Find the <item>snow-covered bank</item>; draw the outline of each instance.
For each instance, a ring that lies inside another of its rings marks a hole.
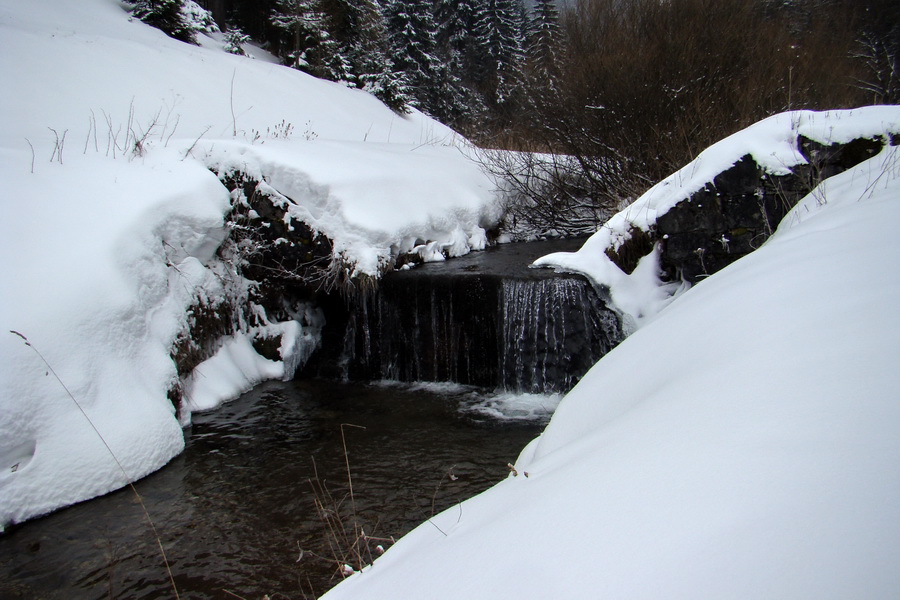
[[[500,207],[493,202],[492,186],[475,162],[465,158],[466,149],[451,145],[330,141],[298,142],[271,141],[261,146],[218,141],[201,144],[193,153],[221,175],[237,171],[265,184],[276,195],[302,201],[295,204],[287,203],[288,214],[334,241],[334,251],[359,274],[378,275],[397,254],[411,252],[417,243],[428,242],[432,251],[423,257],[426,261],[443,260],[445,255],[456,256],[484,248],[487,241],[484,228],[500,219]]]
[[[659,241],[668,237],[656,231],[658,220],[682,202],[704,203],[693,195],[705,189],[718,196],[724,195],[716,189],[716,179],[748,156],[763,174],[752,199],[753,210],[765,214],[765,181],[773,181],[777,204],[792,203],[781,186],[790,184],[778,177],[793,176],[792,170],[808,167],[814,170],[809,175],[796,177],[795,181],[807,186],[806,176],[814,180],[821,175],[814,171],[823,165],[810,165],[802,150],[803,143],[816,143],[826,147],[871,139],[881,139],[886,143],[900,132],[900,106],[873,106],[855,109],[819,112],[809,111],[793,111],[772,116],[726,138],[700,153],[696,159],[654,186],[629,206],[612,217],[577,252],[552,254],[535,261],[535,265],[585,274],[595,282],[610,288],[613,301],[634,325],[638,326],[650,319],[669,303],[677,285],[659,285],[659,249],[645,256],[633,273],[626,274],[608,254],[618,252],[638,232],[648,233]],[[733,233],[747,230],[745,221],[738,226],[733,225],[714,241],[715,246],[736,243]],[[704,253],[702,234],[690,238],[694,253]],[[718,208],[699,218],[709,220],[724,216],[715,212]],[[777,224],[780,215],[765,227],[767,235]],[[758,247],[761,242],[752,240],[752,247]]]
[[[325,596],[330,600],[377,598],[483,599],[526,598],[889,598],[900,592],[900,517],[900,404],[897,400],[900,317],[895,303],[900,295],[900,247],[895,238],[900,216],[900,153],[894,148],[826,182],[791,213],[765,246],[684,293],[597,364],[560,405],[545,432],[524,450],[516,465],[519,475],[417,527],[363,573],[352,576]]]
[[[204,39],[199,47],[178,42],[130,17],[118,0],[0,0],[0,70],[7,92],[0,96],[0,177],[4,186],[0,247],[2,254],[0,373],[0,527],[121,487],[125,478],[70,396],[23,340],[7,331],[19,331],[43,354],[104,437],[131,480],[157,469],[183,449],[182,433],[167,393],[180,383],[171,349],[189,325],[191,308],[201,305],[213,310],[246,299],[247,282],[215,252],[227,234],[224,217],[234,199],[210,169],[236,168],[255,173],[275,194],[290,196],[292,216],[307,221],[314,231],[329,236],[348,267],[371,275],[394,253],[427,241],[436,252],[461,253],[483,246],[483,231],[496,216],[491,182],[467,156],[467,143],[451,130],[421,114],[396,115],[371,96],[270,63],[226,54],[216,39]],[[220,351],[182,384],[199,407],[208,408],[266,377],[278,376],[296,366],[268,362],[253,351],[250,329],[257,325],[238,319],[239,331],[221,342]],[[273,324],[296,361],[314,340],[291,321]]]

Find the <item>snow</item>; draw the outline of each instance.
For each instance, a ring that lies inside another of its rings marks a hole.
[[[424,391],[430,394],[444,397],[457,406],[460,413],[478,421],[516,423],[531,423],[546,424],[562,399],[562,395],[557,393],[539,394],[507,391],[502,389],[488,390],[479,387],[449,382],[402,382],[390,380],[383,380],[373,384],[385,387],[397,387],[409,391]]]
[[[262,357],[254,350],[251,339],[246,334],[237,334],[226,341],[216,354],[196,367],[186,382],[185,396],[188,400],[188,406],[191,411],[209,410],[218,406],[223,402],[251,389],[255,385],[265,380],[281,378],[284,374],[284,366],[282,362],[276,362]]]
[[[432,252],[423,257],[426,261],[443,260],[443,251],[454,257],[485,248],[485,228],[500,218],[499,206],[493,202],[492,186],[475,162],[466,159],[457,147],[437,143],[421,144],[317,141],[310,142],[269,141],[262,145],[250,145],[232,142],[209,142],[192,152],[210,167],[224,174],[237,169],[265,182],[278,193],[292,199],[303,198],[302,204],[288,205],[290,215],[306,223],[335,242],[335,251],[355,266],[358,273],[376,276],[393,254],[413,251],[415,239],[428,240]]]
[[[3,260],[0,293],[0,502],[0,527],[113,490],[162,466],[183,449],[183,433],[167,392],[179,381],[170,348],[188,324],[188,308],[200,302],[212,307],[246,297],[246,286],[215,253],[226,234],[224,218],[232,199],[211,170],[239,166],[294,202],[289,211],[332,239],[346,265],[357,274],[375,275],[399,252],[430,243],[441,257],[484,247],[484,230],[498,218],[492,183],[472,159],[470,145],[451,130],[420,113],[398,116],[366,93],[279,66],[262,50],[247,47],[253,59],[224,53],[222,34],[198,35],[199,47],[180,43],[130,16],[118,0],[0,0],[0,70],[7,92],[0,96],[0,174],[4,183],[0,244]],[[263,334],[246,323],[182,384],[190,399],[182,412],[210,408],[264,378],[289,376],[317,342],[315,326],[299,318],[283,323],[266,322],[265,329],[282,335],[282,362],[267,361],[251,350],[254,336]],[[99,431],[126,472],[120,470],[84,414]],[[24,334],[30,346],[9,330]]]
[[[475,416],[501,422],[547,422],[563,398],[561,394],[537,394],[500,391],[489,394],[471,394],[467,400],[462,403],[461,412]]]
[[[631,235],[632,228],[650,232],[655,226],[657,218],[705,186],[721,173],[749,154],[769,175],[789,174],[790,168],[807,163],[797,149],[799,136],[824,144],[845,143],[860,138],[869,138],[900,132],[900,106],[872,106],[849,110],[822,111],[792,111],[772,116],[726,138],[700,153],[695,160],[657,184],[626,208],[615,215],[575,253],[557,253],[538,259],[533,265],[584,274],[596,283],[610,288],[613,301],[635,328],[652,319],[680,290],[671,285],[661,285],[657,278],[656,254],[649,255],[632,275],[625,274],[605,254],[606,249],[618,249]]]
[[[895,306],[900,290],[900,251],[895,230],[900,214],[900,151],[890,148],[856,168],[831,179],[801,202],[763,247],[688,290],[601,360],[563,400],[544,432],[523,450],[515,466],[518,472],[490,490],[439,515],[410,533],[361,573],[353,575],[324,596],[329,600],[378,598],[483,599],[542,598],[719,599],[736,598],[889,598],[900,591],[900,517],[900,405],[897,401],[900,316]]]

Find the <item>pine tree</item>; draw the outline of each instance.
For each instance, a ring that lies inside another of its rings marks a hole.
[[[522,118],[518,122],[519,129],[530,129],[530,137],[548,129],[548,115],[556,115],[559,107],[565,103],[561,95],[560,68],[562,45],[557,8],[553,0],[537,0],[529,22],[527,41],[527,58],[523,75],[523,85],[520,100]]]
[[[241,56],[247,56],[246,52],[243,48],[243,45],[250,42],[250,37],[243,32],[239,27],[228,27],[224,34],[224,39],[225,43],[224,50],[229,53]]]
[[[472,35],[475,25],[475,19],[478,0],[438,0],[436,7],[435,18],[437,29],[437,38],[440,52],[452,72],[464,81],[471,80],[470,72],[474,56]]]
[[[373,94],[393,110],[401,114],[408,112],[411,99],[410,92],[405,75],[397,68],[389,57],[390,52],[384,16],[378,3],[373,0],[338,0],[342,10],[335,34],[341,39],[359,86],[366,91]]]
[[[390,108],[399,114],[408,113],[412,99],[409,87],[403,74],[395,69],[392,61],[385,56],[380,69],[368,68],[357,76],[363,90],[372,94]]]
[[[318,0],[279,0],[271,16],[272,25],[283,32],[282,49],[280,54],[287,64],[316,76],[335,81],[343,81],[351,78],[349,62],[340,50],[339,45],[330,34],[328,16],[322,11]]]
[[[528,40],[528,59],[536,70],[543,75],[551,76],[555,71],[556,63],[559,57],[560,32],[558,10],[554,0],[537,0],[529,25]]]
[[[497,106],[509,102],[519,85],[521,64],[524,56],[523,42],[524,34],[521,21],[522,5],[521,0],[483,0],[479,10],[475,17],[475,42],[480,59],[475,71],[489,105]]]
[[[416,106],[439,120],[450,122],[458,118],[465,109],[455,91],[459,86],[459,81],[437,55],[437,29],[432,12],[431,0],[394,0],[386,8],[386,17],[391,43],[391,57],[398,70],[403,71]]]
[[[135,4],[132,13],[135,17],[148,24],[159,29],[171,37],[192,44],[196,44],[195,34],[190,24],[185,18],[182,0],[138,0]]]
[[[259,42],[267,43],[274,49],[280,45],[283,32],[273,27],[271,18],[277,4],[276,0],[227,0],[225,19],[229,25],[238,26],[253,39]]]
[[[407,74],[412,85],[418,86],[432,79],[440,63],[436,55],[437,44],[436,39],[436,28],[431,11],[431,3],[427,0],[393,0],[387,7],[386,15],[394,60],[399,68]]]

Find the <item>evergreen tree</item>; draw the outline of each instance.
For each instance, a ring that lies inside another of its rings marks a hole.
[[[229,53],[241,56],[248,56],[243,48],[243,45],[250,42],[250,37],[243,32],[239,27],[230,27],[226,29],[224,36],[225,45],[224,50]]]
[[[271,16],[271,24],[283,33],[280,55],[286,64],[305,71],[316,76],[335,81],[344,81],[352,78],[348,61],[341,51],[339,45],[330,34],[328,16],[321,10],[318,0],[278,0]]]
[[[409,88],[404,74],[395,67],[394,63],[389,57],[390,52],[384,17],[380,7],[374,0],[336,0],[342,10],[336,14],[338,18],[335,29],[335,34],[342,42],[344,49],[360,87],[378,98],[393,110],[401,114],[408,111],[411,100]]]
[[[431,3],[427,0],[393,0],[388,4],[386,15],[393,57],[398,67],[406,73],[411,84],[417,87],[431,80],[439,68],[440,62],[436,54],[437,46],[436,35],[437,31],[431,11]]]
[[[363,72],[359,74],[358,78],[362,89],[372,94],[397,113],[402,114],[408,113],[412,99],[409,87],[403,74],[395,70],[393,62],[383,54],[380,70],[374,67],[378,66],[374,62]]]
[[[519,82],[521,65],[524,55],[523,43],[524,33],[521,22],[522,8],[522,0],[483,0],[475,17],[475,42],[480,59],[475,71],[489,105],[496,107],[509,102],[516,90]]]
[[[464,81],[470,81],[474,78],[470,74],[474,58],[472,34],[476,23],[475,18],[478,4],[477,0],[438,0],[436,7],[435,18],[437,29],[437,36],[440,52],[452,72]]]
[[[272,16],[277,4],[276,0],[226,0],[225,16],[216,18],[226,22],[230,25],[238,27],[256,41],[269,44],[273,49],[278,48],[281,44],[284,32],[273,25]]]
[[[428,0],[394,0],[387,7],[386,16],[391,42],[392,59],[398,70],[403,71],[416,106],[436,118],[445,122],[455,121],[465,109],[456,91],[460,86],[458,81],[445,63],[440,60],[437,54],[437,29],[432,12],[432,2]]]
[[[448,106],[446,111],[452,115],[446,122],[451,125],[458,127],[468,126],[473,117],[484,112],[485,106],[476,85],[477,80],[478,48],[473,35],[477,15],[480,9],[481,0],[438,0],[435,9],[435,19],[437,27],[438,53],[449,73],[449,77],[445,92],[448,96]]]
[[[529,25],[528,38],[528,59],[536,70],[543,75],[552,75],[555,71],[555,67],[558,59],[560,34],[558,10],[554,0],[537,0]]]
[[[196,44],[195,34],[191,25],[184,16],[183,0],[138,0],[135,4],[132,14],[143,22],[159,29],[171,37],[192,44]]]

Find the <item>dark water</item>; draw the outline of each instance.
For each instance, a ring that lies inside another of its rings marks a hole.
[[[567,239],[504,245],[447,261],[427,264],[408,270],[389,273],[382,279],[378,290],[356,305],[340,330],[323,336],[342,351],[337,355],[347,377],[354,380],[445,381],[531,393],[557,393],[569,391],[592,366],[624,338],[620,316],[604,302],[605,294],[580,275],[559,274],[550,269],[527,268],[533,260],[548,253],[578,249],[584,240]]]
[[[374,537],[399,537],[433,514],[491,486],[508,474],[507,466],[543,426],[531,417],[549,413],[533,406],[511,410],[502,400],[486,402],[471,390],[437,391],[414,386],[378,386],[317,381],[269,382],[215,411],[194,416],[194,425],[186,432],[187,450],[163,469],[135,484],[154,520],[169,559],[181,598],[206,599],[314,598],[341,578],[315,505],[317,498],[341,516],[352,545],[354,523]],[[13,528],[0,536],[0,598],[174,598],[155,540],[131,491],[119,491]],[[521,418],[517,421],[487,417],[460,409],[480,408]],[[349,496],[342,432],[352,475],[353,503]]]
[[[506,279],[536,279],[549,278],[557,276],[553,269],[545,268],[531,268],[531,263],[546,255],[558,252],[574,252],[582,247],[587,238],[583,237],[572,237],[526,242],[509,243],[491,246],[480,252],[474,252],[449,260],[422,264],[408,271],[393,272],[388,276],[397,278],[416,277],[430,275],[450,276],[455,275],[485,275],[502,277]]]

